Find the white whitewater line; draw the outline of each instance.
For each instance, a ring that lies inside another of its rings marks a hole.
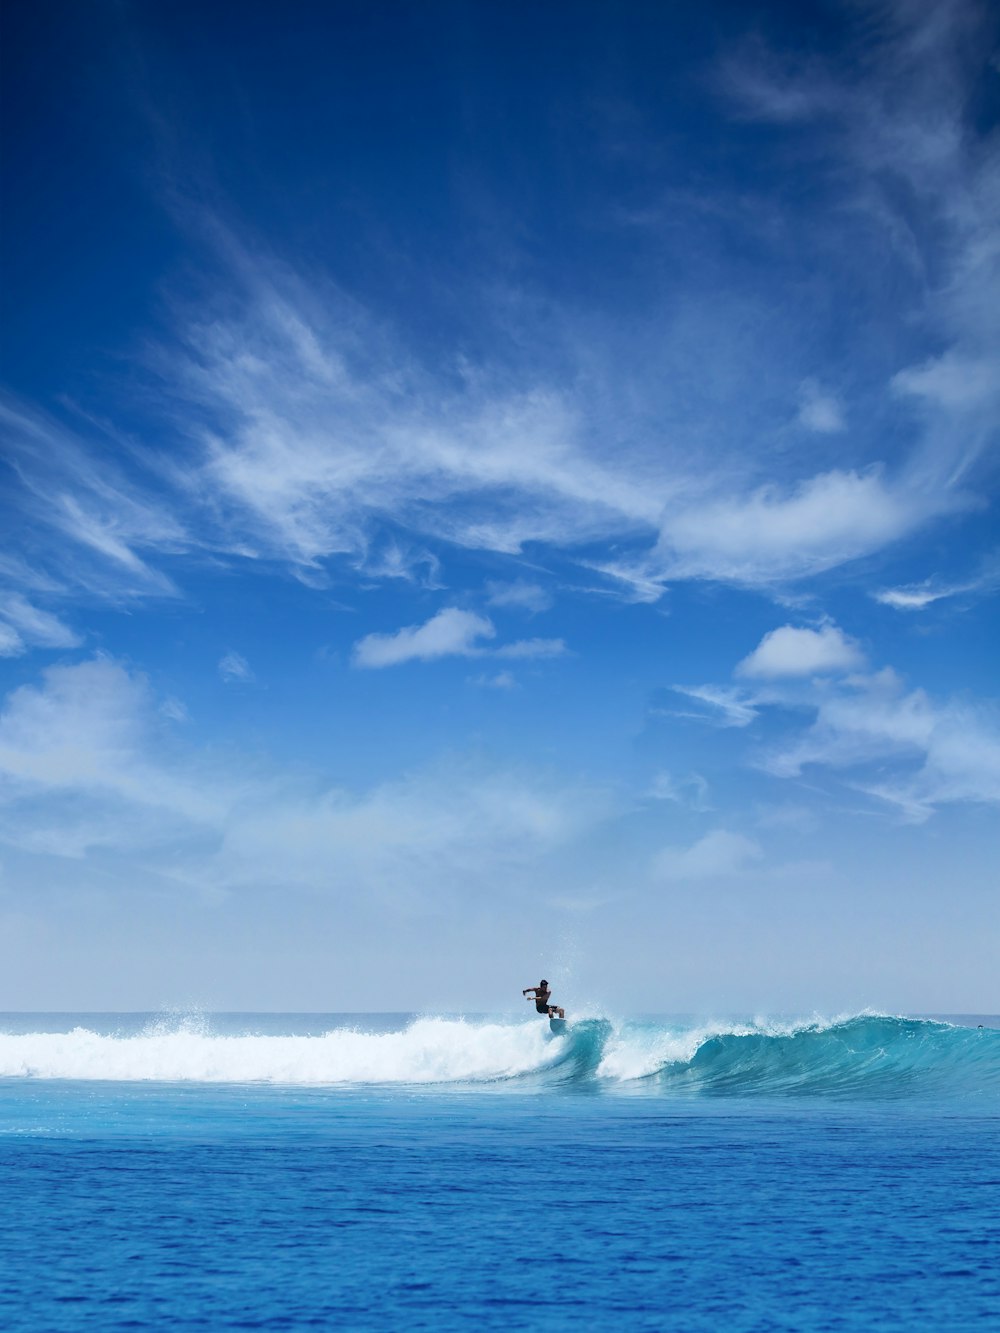
[[[0,1034],[0,1077],[83,1080],[233,1083],[320,1084],[443,1083],[507,1078],[543,1069],[563,1043],[552,1043],[541,1024],[475,1026],[459,1021],[420,1018],[402,1032],[375,1034],[340,1028],[318,1036],[217,1036],[189,1030],[171,1031],[154,1030],[131,1036],[107,1036],[79,1027],[68,1033]]]

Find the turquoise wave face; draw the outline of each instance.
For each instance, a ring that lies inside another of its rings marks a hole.
[[[720,1033],[703,1040],[689,1061],[666,1063],[654,1076],[664,1088],[719,1096],[778,1095],[901,1097],[925,1094],[963,1097],[979,1094],[1000,1096],[1000,1031],[958,1028],[942,1023],[886,1017],[860,1017],[828,1026],[807,1026],[787,1033],[749,1032]]]
[[[547,1023],[402,1017],[387,1026],[385,1020],[329,1016],[291,1023],[292,1016],[255,1016],[216,1016],[190,1018],[105,1016],[103,1023],[81,1017],[51,1026],[0,1023],[0,1079],[310,1086],[440,1086],[615,1090],[676,1097],[1000,1098],[1000,1028],[956,1026],[945,1022],[867,1015],[826,1022],[716,1022],[624,1021],[595,1017],[568,1023],[565,1033],[551,1034]]]

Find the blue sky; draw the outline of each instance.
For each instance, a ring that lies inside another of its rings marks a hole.
[[[1000,62],[995,14],[972,2],[663,7],[655,5],[238,4],[157,4],[23,5],[6,15],[0,628],[0,1008],[498,1009],[544,972],[575,1010],[996,1010],[1000,927],[997,446],[1000,415]]]

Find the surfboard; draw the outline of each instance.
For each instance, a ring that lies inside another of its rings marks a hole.
[[[566,1031],[567,1025],[567,1020],[554,1017],[550,1017],[549,1021],[550,1027],[550,1031],[554,1034],[562,1034]]]

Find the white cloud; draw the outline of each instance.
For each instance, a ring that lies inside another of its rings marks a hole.
[[[354,645],[353,660],[356,667],[380,668],[414,660],[430,660],[448,656],[478,657],[487,655],[520,660],[560,656],[566,652],[566,644],[560,639],[534,639],[517,641],[491,649],[480,641],[495,638],[496,630],[491,620],[478,614],[453,607],[443,609],[422,625],[405,627],[393,634],[368,634]]]
[[[709,786],[705,778],[699,774],[693,773],[677,778],[665,771],[661,770],[655,774],[646,793],[648,799],[660,801],[668,801],[702,811],[706,811],[711,808],[708,800]]]
[[[815,812],[806,806],[787,802],[758,806],[755,821],[759,828],[789,830],[803,834],[815,834],[820,827],[820,821]]]
[[[800,404],[797,418],[800,424],[809,430],[823,434],[837,433],[845,429],[843,405],[840,399],[830,391],[824,391],[816,381],[811,379],[803,382],[800,388]]]
[[[242,655],[230,650],[218,663],[219,675],[225,683],[244,682],[248,683],[254,680],[254,674],[247,661]]]
[[[522,609],[532,613],[540,613],[550,608],[554,602],[550,592],[538,584],[522,580],[516,580],[511,582],[489,581],[486,586],[488,594],[487,601],[490,606]]]
[[[832,471],[804,481],[787,493],[767,485],[749,496],[719,500],[678,513],[666,521],[660,543],[664,577],[726,577],[738,582],[763,582],[821,572],[876,549],[906,534],[933,513],[956,508],[956,497],[920,495],[889,484],[876,470],[865,473]]]
[[[657,546],[650,555],[594,566],[609,576],[630,585],[637,600],[649,601],[671,580],[713,579],[751,586],[767,586],[815,575],[856,559],[904,537],[931,518],[969,506],[967,498],[946,489],[923,491],[899,482],[889,482],[878,470],[863,473],[831,471],[803,481],[789,489],[768,485],[749,493],[712,499],[684,508],[668,509]]]
[[[217,821],[223,808],[236,799],[237,784],[197,780],[146,758],[156,739],[156,717],[148,682],[109,659],[100,657],[77,665],[53,667],[44,672],[42,686],[26,685],[10,693],[0,719],[0,791],[15,828],[30,822],[18,813],[18,804],[44,794],[62,797],[67,804],[50,804],[51,818],[57,826],[75,809],[75,796],[86,795],[159,812],[172,830],[176,819],[199,824]],[[131,837],[127,817],[119,830],[124,841]],[[105,808],[108,822],[113,822],[112,808]]]
[[[916,367],[909,367],[897,373],[891,381],[893,388],[901,393],[928,400],[935,405],[947,408],[975,407],[985,402],[995,402],[1000,396],[1000,374],[996,360],[984,357],[970,358],[953,350]]]
[[[898,610],[920,610],[937,601],[953,595],[953,589],[934,590],[928,583],[894,589],[888,589],[873,593],[872,597],[878,602]]]
[[[490,620],[475,613],[452,607],[443,609],[422,625],[405,627],[393,634],[368,634],[354,645],[353,660],[357,667],[380,668],[415,660],[430,660],[452,655],[473,656],[479,653],[479,640],[494,638],[496,631]]]
[[[567,651],[565,643],[562,639],[551,639],[535,638],[533,639],[516,641],[510,644],[501,646],[494,650],[494,656],[515,659],[548,658],[564,655]]]
[[[816,720],[804,734],[772,752],[765,762],[767,770],[780,776],[798,776],[808,764],[848,768],[892,756],[917,757],[928,748],[934,725],[934,711],[928,696],[920,689],[905,694],[895,673],[887,669],[873,676],[852,681],[841,691],[823,696],[818,700]]]
[[[483,687],[505,690],[512,690],[517,688],[517,681],[513,674],[509,671],[504,670],[494,674],[482,674],[474,679],[473,683]]]
[[[698,880],[738,875],[762,857],[762,850],[757,842],[741,834],[719,829],[709,833],[687,848],[667,847],[654,858],[653,873],[656,878],[674,881]]]
[[[988,595],[1000,588],[1000,563],[995,554],[985,561],[977,575],[963,581],[948,583],[938,579],[927,579],[920,583],[896,588],[880,590],[871,594],[875,601],[899,611],[919,611],[938,601],[974,594]]]
[[[492,884],[510,893],[512,872],[522,873],[614,811],[610,795],[595,785],[519,768],[496,768],[458,761],[432,766],[357,792],[291,782],[277,772],[236,759],[223,766],[194,750],[182,751],[164,730],[179,713],[176,701],[158,701],[146,680],[106,657],[50,669],[38,684],[11,692],[0,715],[0,842],[29,851],[78,858],[98,847],[142,857],[129,874],[138,890],[154,874],[207,890],[254,885],[285,888],[292,883],[331,893],[391,895],[399,902]]]
[[[994,707],[951,701],[936,703],[923,689],[906,690],[896,673],[886,669],[872,676],[850,678],[841,688],[818,698],[816,720],[806,732],[772,751],[762,759],[762,767],[779,777],[798,777],[808,766],[853,772],[852,786],[898,805],[911,819],[926,819],[939,805],[957,802],[1000,804],[1000,719]]]
[[[12,657],[21,655],[27,650],[22,638],[12,626],[0,622],[0,657]]]
[[[708,714],[681,713],[723,726],[745,727],[765,709],[779,709],[794,716],[806,712],[814,719],[806,728],[786,730],[785,739],[756,754],[755,766],[779,778],[800,778],[809,770],[831,770],[843,774],[852,787],[896,805],[909,819],[925,819],[941,805],[958,802],[1000,804],[1000,714],[992,704],[953,700],[936,701],[923,689],[907,689],[899,675],[889,667],[870,674],[844,672],[857,663],[856,646],[837,632],[837,639],[824,643],[822,638],[773,640],[768,635],[750,659],[767,683],[752,694],[725,686],[671,687],[675,691],[706,705]],[[835,674],[816,679],[821,669]],[[670,798],[669,780],[663,794]]]
[[[388,888],[407,902],[430,890],[435,894],[458,887],[475,891],[501,873],[527,865],[583,833],[591,820],[603,818],[609,808],[606,795],[582,784],[561,786],[529,772],[484,771],[474,766],[458,765],[418,772],[358,794],[339,790],[275,801],[256,810],[253,818],[238,818],[228,830],[220,856],[220,872],[233,882],[254,882],[267,877],[323,888],[343,887],[384,893]]]
[[[439,581],[441,562],[434,554],[424,549],[410,547],[393,540],[377,551],[367,553],[358,561],[358,567],[367,577],[399,579],[417,583],[427,590],[438,590],[443,586]]]
[[[827,624],[816,630],[787,625],[766,633],[757,648],[736,666],[736,674],[756,678],[772,678],[804,676],[833,672],[840,673],[858,669],[864,664],[864,657],[856,643],[848,638],[834,624]]]
[[[189,721],[190,716],[186,707],[183,702],[175,697],[171,696],[164,699],[159,710],[162,716],[172,721],[182,723]]]

